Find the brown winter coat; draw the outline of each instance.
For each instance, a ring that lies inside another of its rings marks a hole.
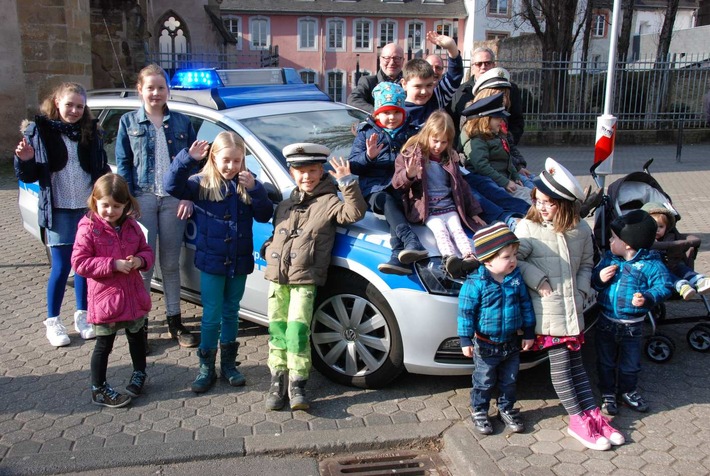
[[[330,176],[326,174],[312,193],[303,193],[297,187],[288,199],[284,200],[278,205],[274,215],[274,233],[261,250],[267,263],[265,279],[281,284],[314,284],[320,286],[325,284],[336,232],[336,226],[351,224],[363,218],[368,207],[355,179],[340,187],[344,198],[344,202],[338,198],[336,185]]]
[[[407,177],[406,172],[405,159],[410,156],[423,162],[421,148],[417,147],[409,149],[399,154],[395,162],[395,171],[392,181],[393,188],[402,190],[405,215],[410,223],[424,223],[428,217],[428,204],[427,181],[426,175],[421,175],[411,180]],[[463,225],[474,231],[482,227],[471,219],[484,211],[473,195],[459,168],[458,161],[449,160],[447,164],[441,166],[449,173],[452,197]]]

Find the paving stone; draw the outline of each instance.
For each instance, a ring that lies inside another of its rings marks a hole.
[[[561,451],[562,451],[562,447],[556,442],[548,441],[538,441],[531,446],[532,452],[538,454],[542,454],[553,455]]]
[[[503,458],[496,461],[497,465],[503,472],[519,473],[530,465],[525,459],[512,456],[507,456]]]
[[[551,454],[535,453],[535,450],[533,448],[533,454],[524,459],[533,467],[551,468],[559,463],[559,462],[555,456]]]

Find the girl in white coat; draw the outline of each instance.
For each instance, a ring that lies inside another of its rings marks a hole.
[[[590,449],[603,450],[624,443],[624,436],[611,426],[595,402],[590,383],[582,362],[581,347],[584,341],[583,302],[591,293],[591,276],[593,265],[593,245],[592,230],[579,216],[579,202],[584,196],[581,186],[572,174],[553,159],[547,158],[543,172],[534,181],[535,187],[532,192],[533,206],[518,224],[515,231],[521,243],[518,252],[519,266],[526,284],[529,288],[536,316],[536,337],[534,349],[548,351],[553,386],[570,418],[568,433]]]

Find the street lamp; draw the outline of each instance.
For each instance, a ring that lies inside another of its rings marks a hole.
[[[408,61],[412,59],[413,38],[413,36],[411,35],[409,35],[407,39],[407,45],[408,49],[407,56]]]

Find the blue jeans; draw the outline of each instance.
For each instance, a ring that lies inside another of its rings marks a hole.
[[[182,247],[186,221],[178,218],[177,213],[179,200],[171,196],[159,197],[152,193],[142,193],[136,197],[140,207],[141,215],[138,221],[147,229],[147,242],[157,256],[160,267],[167,314],[169,316],[180,314],[180,292],[181,288],[179,262]],[[146,288],[150,293],[150,285],[155,267],[141,273]]]
[[[617,323],[601,315],[596,326],[595,344],[597,356],[597,368],[599,380],[599,390],[603,394],[627,393],[637,389],[638,375],[641,369],[641,357],[643,338],[643,322],[628,324]],[[616,377],[618,372],[618,383]]]
[[[517,399],[516,394],[516,382],[520,361],[519,347],[517,341],[498,344],[489,343],[476,338],[474,346],[474,361],[475,367],[472,378],[473,384],[471,392],[471,406],[474,412],[488,411],[492,392],[497,384],[499,390],[498,407],[499,411],[511,411]]]
[[[223,275],[218,275],[201,272],[200,277],[203,312],[201,323],[201,339],[199,348],[203,350],[212,350],[218,348],[218,341],[225,344],[235,342],[238,333],[240,302],[244,294],[246,279],[246,275],[237,275],[231,278]]]
[[[511,195],[502,187],[497,184],[489,177],[483,176],[473,173],[468,173],[463,177],[469,185],[475,198],[478,200],[483,210],[481,217],[487,223],[492,223],[498,221],[506,222],[511,217],[516,216],[521,218],[525,216],[531,206],[523,200],[516,198]]]

